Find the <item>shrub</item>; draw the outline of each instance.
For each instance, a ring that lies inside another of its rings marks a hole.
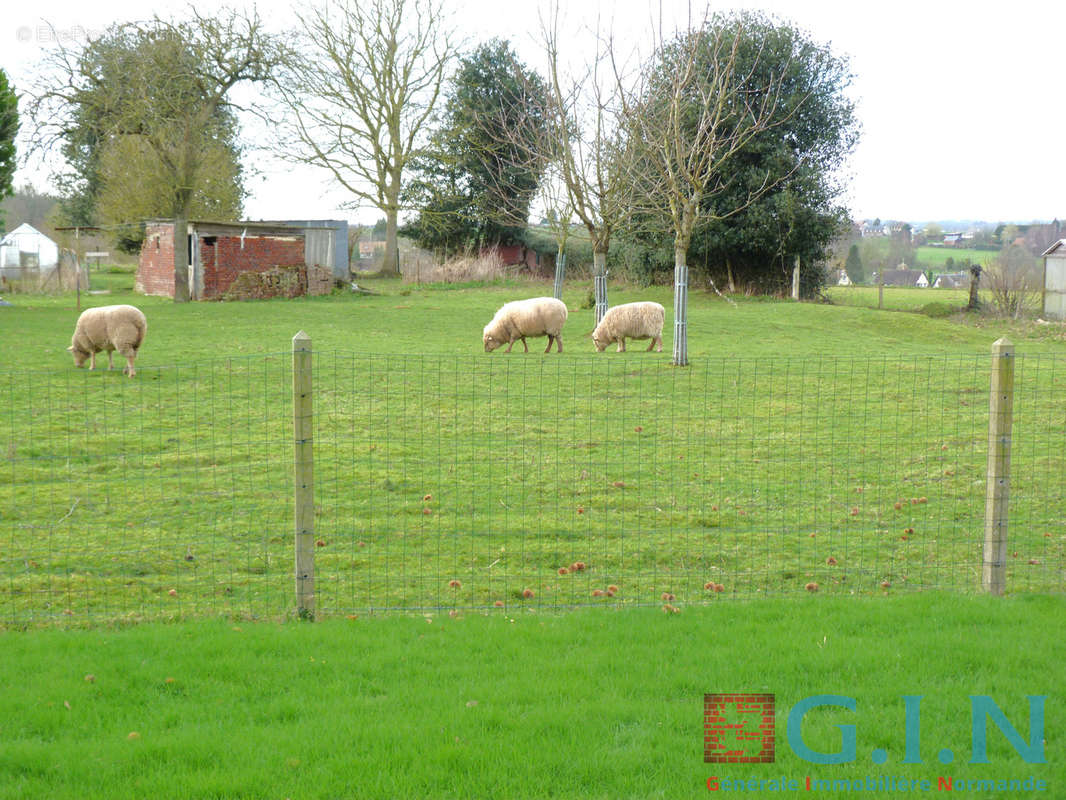
[[[937,319],[949,317],[962,310],[960,307],[941,301],[924,304],[919,310],[920,313],[928,317]]]
[[[492,250],[479,255],[469,254],[454,257],[442,263],[421,265],[416,278],[423,283],[457,283],[477,281],[493,281],[505,277],[507,273],[502,259],[497,250]],[[405,271],[405,279],[409,281],[415,277]]]

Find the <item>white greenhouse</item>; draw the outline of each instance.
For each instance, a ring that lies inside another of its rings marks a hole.
[[[9,280],[19,280],[25,277],[29,277],[29,273],[46,273],[55,269],[59,261],[59,247],[54,241],[25,222],[0,239],[0,273]]]

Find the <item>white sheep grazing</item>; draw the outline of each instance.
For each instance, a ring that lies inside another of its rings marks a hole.
[[[652,340],[647,350],[657,349],[662,352],[662,332],[665,315],[664,307],[656,302],[636,302],[614,306],[609,309],[596,327],[592,334],[593,341],[598,352],[602,352],[610,342],[618,342],[617,352],[625,352],[625,338]]]
[[[508,346],[506,352],[510,352],[514,341],[521,340],[527,353],[529,349],[525,341],[526,337],[548,336],[548,343],[545,354],[551,351],[553,341],[557,344],[558,352],[562,353],[561,330],[568,316],[566,305],[562,301],[550,297],[541,297],[524,300],[508,302],[499,309],[483,331],[483,340],[485,351],[490,352],[506,343]]]
[[[91,369],[95,369],[95,354],[107,350],[109,361],[108,369],[113,369],[113,351],[117,351],[127,359],[127,367],[122,371],[132,378],[135,373],[134,362],[145,335],[147,326],[145,315],[138,308],[128,305],[114,305],[87,309],[79,316],[73,336],[71,346],[67,348],[73,355],[75,366],[82,367],[88,357]]]

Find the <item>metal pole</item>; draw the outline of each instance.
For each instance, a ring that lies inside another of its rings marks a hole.
[[[687,264],[675,264],[674,328],[673,359],[673,364],[677,366],[687,366],[687,306],[688,272]]]
[[[562,299],[562,295],[566,263],[566,256],[565,252],[560,252],[557,257],[555,274],[554,291],[553,296],[557,299]]]

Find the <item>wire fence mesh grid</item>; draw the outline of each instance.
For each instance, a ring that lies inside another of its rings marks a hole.
[[[813,590],[857,595],[916,590],[979,591],[981,583],[988,444],[990,358],[986,355],[871,359],[846,357],[704,360],[682,370],[651,354],[562,358],[389,355],[314,353],[314,536],[316,611],[324,616],[386,611],[712,602],[732,597],[799,595]],[[209,614],[280,618],[293,612],[293,375],[288,353],[139,371],[134,381],[109,372],[23,372],[0,375],[6,410],[6,481],[1,489],[0,619],[10,625],[163,618]],[[1007,586],[1011,592],[1061,592],[1064,585],[1066,416],[1063,359],[1035,355],[1016,359]]]

